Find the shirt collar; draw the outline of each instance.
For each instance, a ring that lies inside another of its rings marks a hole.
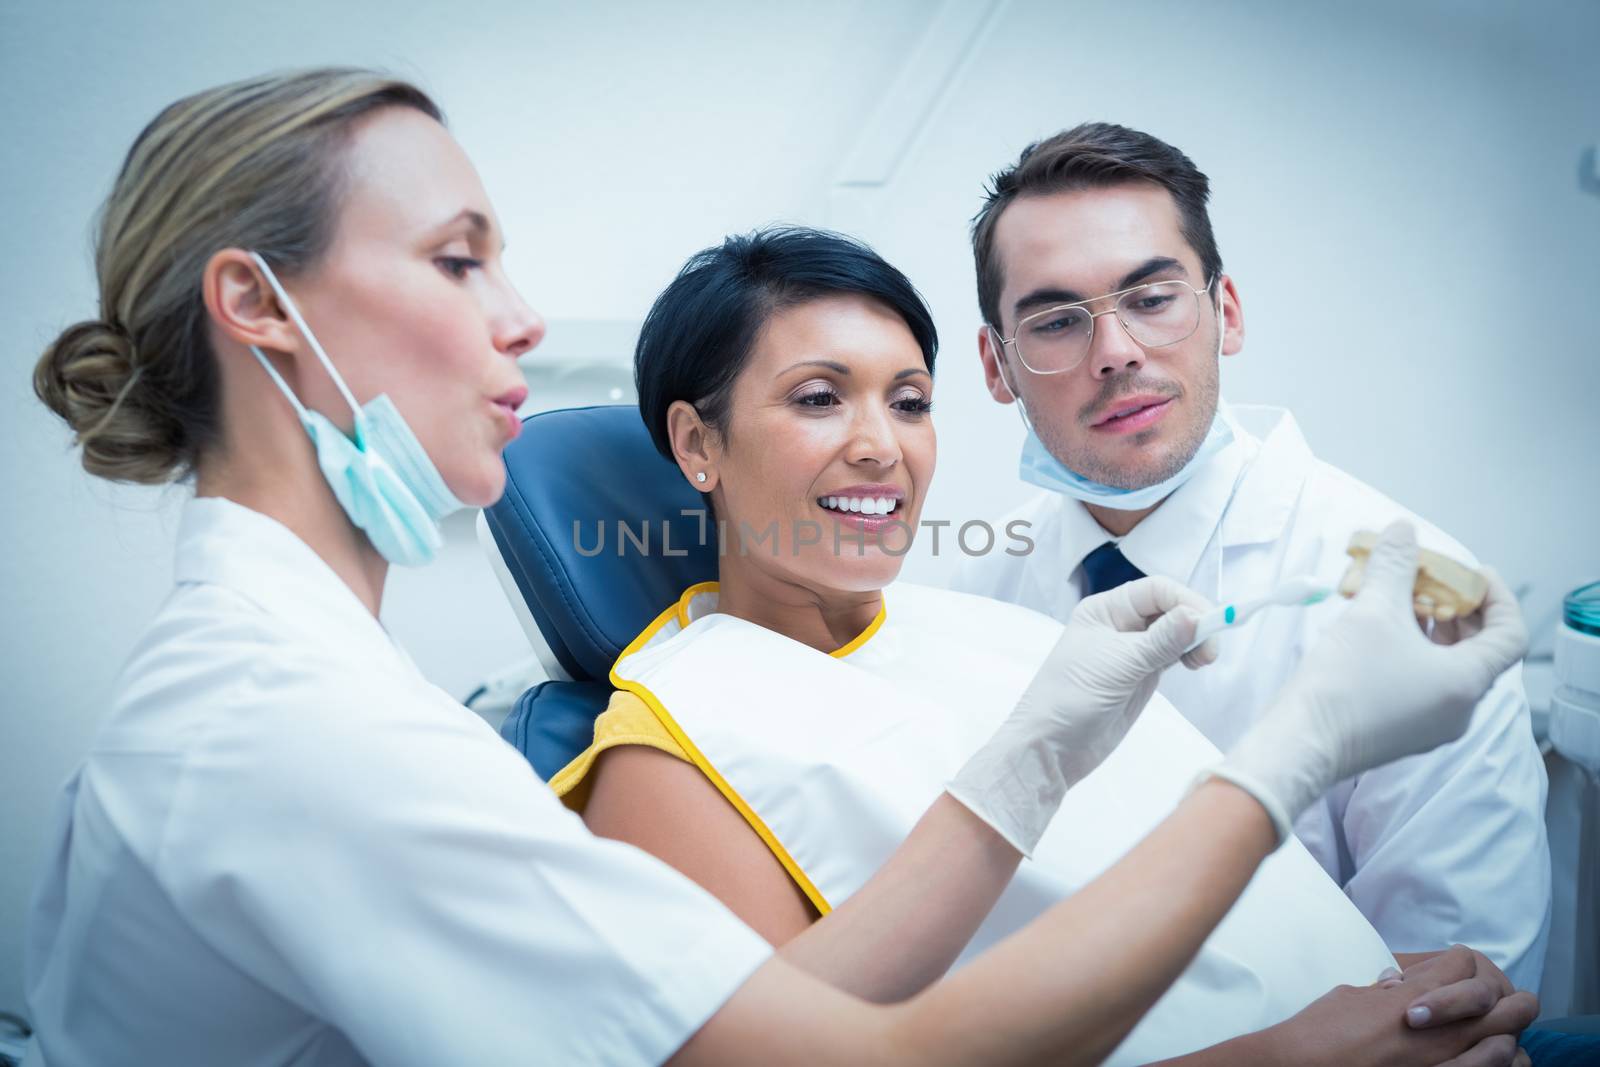
[[[402,664],[408,672],[415,672],[414,664],[343,580],[303,541],[279,521],[221,497],[194,497],[186,503],[179,526],[174,567],[175,582],[210,584],[230,589],[323,647],[346,647],[358,642],[362,655],[379,664],[390,661]]]
[[[1199,469],[1123,539],[1112,538],[1080,503],[1063,496],[1060,537],[1061,557],[1070,575],[1090,552],[1108,540],[1115,541],[1126,558],[1142,572],[1188,580],[1220,525],[1222,547],[1276,540],[1287,522],[1311,462],[1311,454],[1292,415],[1286,409],[1254,406],[1233,406],[1219,402],[1219,412],[1234,429],[1234,441]]]

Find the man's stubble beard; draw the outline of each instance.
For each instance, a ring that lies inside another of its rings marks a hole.
[[[1041,441],[1052,455],[1070,470],[1085,478],[1112,488],[1134,490],[1157,484],[1175,476],[1196,455],[1208,435],[1215,417],[1220,389],[1220,360],[1213,359],[1193,390],[1181,397],[1195,419],[1185,430],[1183,438],[1169,451],[1156,469],[1131,470],[1101,460],[1087,447],[1073,447],[1058,435],[1053,423],[1035,419],[1034,424]],[[1097,408],[1116,395],[1138,393],[1138,377],[1136,373],[1129,379],[1134,385],[1127,388],[1122,380],[1110,380],[1094,403]],[[1133,436],[1133,444],[1141,444],[1160,433],[1164,427],[1156,427]],[[1209,350],[1217,351],[1217,336],[1213,335]]]

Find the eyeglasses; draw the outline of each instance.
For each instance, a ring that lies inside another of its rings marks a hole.
[[[1091,348],[1097,317],[1114,312],[1131,338],[1146,348],[1166,347],[1184,340],[1195,332],[1200,319],[1200,295],[1211,291],[1214,277],[1198,290],[1184,281],[1172,280],[1143,284],[1077,303],[1058,306],[1026,316],[1018,324],[1013,338],[1000,338],[1000,345],[1012,345],[1021,363],[1035,374],[1057,374],[1075,369],[1086,357]],[[1091,305],[1114,300],[1113,305],[1100,311],[1089,310]]]

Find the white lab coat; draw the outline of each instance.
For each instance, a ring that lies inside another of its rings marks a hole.
[[[1533,736],[1519,665],[1503,675],[1479,705],[1466,737],[1430,753],[1405,759],[1339,784],[1297,821],[1296,834],[1396,952],[1425,951],[1463,942],[1485,952],[1521,988],[1537,990],[1549,929],[1550,861],[1543,815],[1548,782]],[[1283,579],[1309,573],[1335,582],[1343,572],[1350,532],[1380,528],[1399,516],[1413,520],[1423,545],[1473,564],[1476,560],[1457,542],[1376,491],[1313,457],[1292,415],[1280,408],[1223,407],[1235,425],[1236,441],[1209,461],[1118,544],[1124,555],[1145,574],[1171,576],[1214,600],[1239,601],[1267,593]],[[1306,609],[1276,608],[1222,637],[1221,660],[1199,673],[1172,669],[1163,678],[1160,691],[1217,746],[1226,751],[1265,709],[1317,636],[1343,610],[1341,599]],[[1110,538],[1080,503],[1046,490],[994,525],[1025,519],[1033,550],[1017,557],[1000,550],[965,561],[954,587],[1028,606],[1065,620],[1083,595],[1082,559]]]
[[[771,953],[767,944],[699,888],[635,849],[594,838],[483,720],[429,684],[336,575],[283,525],[230,502],[205,498],[188,503],[178,539],[174,589],[124,671],[114,712],[61,798],[53,858],[36,898],[26,949],[26,983],[42,1061],[53,1067],[114,1064],[394,1065],[660,1062],[691,1036]]]

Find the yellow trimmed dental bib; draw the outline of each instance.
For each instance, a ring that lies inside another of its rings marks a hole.
[[[902,583],[887,588],[879,617],[858,639],[830,655],[716,610],[716,584],[693,586],[626,649],[612,668],[612,683],[641,697],[691,759],[741,812],[823,914],[858,889],[897,847],[966,759],[1010,711],[1063,628],[1047,616],[989,599]],[[1188,969],[1106,1062],[1138,1065],[1192,1051],[1280,1022],[1339,984],[1367,985],[1395,961],[1379,936],[1298,841],[1292,838],[1268,859]],[[1095,772],[1071,790],[1035,853],[1022,867],[956,966],[1011,934],[1107,869],[1172,811],[1198,772],[1221,758],[1217,750],[1158,693],[1123,742]]]

